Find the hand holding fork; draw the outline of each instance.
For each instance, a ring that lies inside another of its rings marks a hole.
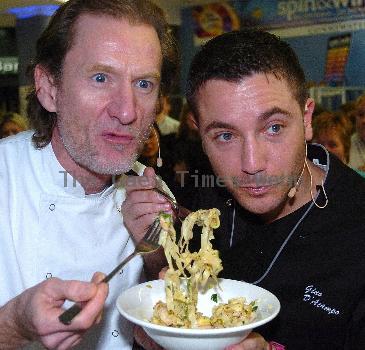
[[[107,283],[133,258],[138,255],[150,253],[156,251],[160,247],[159,243],[159,238],[161,230],[161,227],[159,222],[159,218],[156,218],[152,224],[151,224],[142,240],[138,243],[133,253],[128,256],[106,276],[98,283]],[[74,317],[83,309],[78,303],[76,303],[60,315],[59,318],[60,322],[66,325],[69,325]]]
[[[158,243],[161,230],[158,217],[159,210],[153,222],[149,226],[143,237],[137,245],[134,252],[126,258],[117,266],[102,280],[98,283],[108,283],[122,268],[126,264],[134,257],[137,255],[150,253],[156,251],[159,247]],[[140,200],[143,200],[143,190],[147,191],[152,190],[156,196],[157,194],[169,203],[165,208],[171,208],[177,218],[182,221],[190,212],[189,210],[180,206],[179,205],[174,198],[173,198],[159,187],[152,179],[151,182],[151,187],[142,189],[138,188],[131,191],[139,191]],[[60,315],[59,318],[60,322],[66,325],[70,324],[72,320],[83,308],[78,304],[76,303]],[[128,187],[127,189],[127,198],[122,207],[122,211],[124,216],[124,222],[128,216],[129,218],[128,212],[125,208],[130,208],[131,204],[133,209],[133,202],[128,204]]]
[[[170,196],[160,182],[152,168],[146,168],[143,177],[138,177],[136,173],[133,173],[126,185],[126,199],[121,208],[125,226],[132,235],[137,238],[142,236],[149,225],[160,212],[164,212],[174,214],[178,219],[183,220],[190,212],[190,211],[180,206],[172,196]]]

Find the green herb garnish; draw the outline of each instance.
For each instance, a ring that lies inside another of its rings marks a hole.
[[[252,305],[252,311],[256,311],[258,307],[257,303],[256,305],[256,300],[255,300],[251,302],[250,305],[251,307]]]
[[[218,295],[216,294],[212,294],[211,296],[211,300],[216,303],[218,302]]]
[[[172,215],[167,213],[161,212],[159,215],[164,219],[168,219],[172,218]]]

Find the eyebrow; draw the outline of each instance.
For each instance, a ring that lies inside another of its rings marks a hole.
[[[289,112],[285,110],[278,107],[274,107],[259,115],[258,118],[260,121],[264,121],[270,118],[272,115],[279,114],[283,115],[289,118],[292,118],[292,114]],[[234,130],[235,128],[234,126],[228,123],[219,121],[213,121],[205,127],[204,132],[207,133],[211,130],[220,128],[223,129],[227,129]]]
[[[231,124],[223,122],[217,121],[213,121],[205,127],[204,132],[207,133],[211,130],[220,128],[223,129],[234,129],[234,128]]]
[[[111,73],[115,71],[115,69],[110,66],[101,64],[96,64],[87,69],[87,71],[91,73],[94,72],[104,72]]]
[[[112,73],[116,72],[116,69],[110,66],[102,64],[98,64],[91,66],[87,71],[91,73],[94,72],[101,72]],[[160,81],[161,77],[161,76],[159,72],[155,71],[156,72],[149,72],[141,74],[139,75],[142,77],[150,77]]]
[[[293,116],[290,112],[279,107],[274,107],[264,112],[258,116],[258,119],[264,121],[270,118],[272,115],[279,114],[283,115],[289,118],[292,118]]]

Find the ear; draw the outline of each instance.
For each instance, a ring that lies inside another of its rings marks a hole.
[[[304,129],[305,137],[306,141],[311,141],[313,137],[312,120],[312,115],[314,110],[315,104],[314,100],[310,98],[307,100],[305,105],[303,118],[304,124]]]
[[[54,82],[54,78],[50,74],[43,66],[37,65],[35,68],[34,74],[35,86],[37,97],[39,101],[45,109],[51,112],[57,112],[56,103],[56,97],[57,89]]]

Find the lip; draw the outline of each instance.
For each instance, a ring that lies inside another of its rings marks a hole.
[[[103,138],[108,142],[115,144],[121,144],[126,145],[131,143],[135,138],[131,134],[123,133],[107,132],[103,132],[102,135]]]
[[[253,196],[261,196],[269,192],[273,186],[272,185],[264,186],[245,186],[247,185],[240,187],[242,189],[250,195]]]

